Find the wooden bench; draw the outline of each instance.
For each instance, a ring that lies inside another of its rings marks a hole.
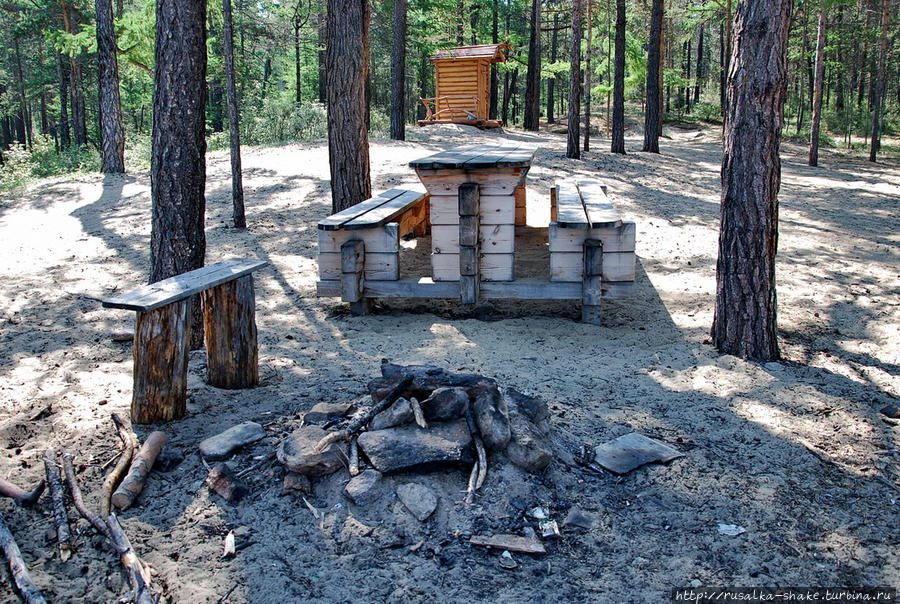
[[[391,189],[324,219],[318,223],[319,256],[318,261],[320,282],[341,282],[341,300],[351,303],[353,313],[365,313],[369,308],[362,294],[363,281],[395,281],[399,279],[399,238],[410,233],[420,236],[426,234],[429,224],[429,194],[420,191],[401,189]]]
[[[551,191],[551,222],[549,228],[550,280],[557,282],[582,282],[582,321],[599,324],[600,320],[599,304],[602,297],[624,297],[632,292],[635,279],[635,222],[623,222],[609,200],[604,186],[595,181],[581,180],[558,183]]]
[[[204,319],[204,334],[208,360],[208,383],[215,387],[232,389],[253,387],[259,382],[255,299],[252,272],[268,264],[263,260],[233,259],[204,267],[102,300],[103,307],[137,311],[133,348],[134,366],[134,384],[131,410],[132,422],[144,424],[179,419],[186,413],[187,368],[190,337],[191,297],[200,293]]]

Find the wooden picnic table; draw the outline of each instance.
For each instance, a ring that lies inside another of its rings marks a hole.
[[[524,224],[525,213],[524,182],[535,152],[535,147],[474,144],[454,148],[410,162],[431,196],[430,217],[432,233],[432,276],[435,281],[471,281],[465,277],[476,277],[481,281],[513,281],[515,277],[515,224]],[[472,232],[467,242],[465,231]]]

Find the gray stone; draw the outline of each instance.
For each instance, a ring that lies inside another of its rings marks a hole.
[[[681,452],[660,441],[645,436],[636,432],[632,432],[596,447],[594,451],[595,461],[604,468],[616,474],[622,475],[645,464],[653,462],[667,462],[683,456]]]
[[[370,423],[369,430],[380,430],[398,426],[412,422],[414,418],[414,414],[409,401],[404,398],[400,398],[389,407],[374,417]]]
[[[426,420],[431,421],[445,421],[455,419],[463,416],[469,400],[468,392],[464,388],[458,387],[443,387],[434,390],[428,398],[421,403],[421,406]]]
[[[228,429],[221,433],[206,439],[200,443],[199,450],[202,456],[209,460],[220,460],[226,458],[233,451],[243,446],[259,441],[266,435],[260,424],[253,422],[245,422]]]
[[[525,394],[513,388],[508,388],[505,394],[510,414],[516,412],[520,413],[529,419],[538,429],[545,436],[549,434],[550,430],[549,422],[550,414],[547,403],[542,399],[538,397]]]
[[[571,507],[563,523],[564,528],[590,530],[594,528],[597,523],[597,519],[596,515],[584,511],[575,507]]]
[[[511,438],[506,450],[507,455],[512,463],[529,472],[538,472],[546,468],[554,459],[552,446],[541,432],[527,417],[517,412],[510,412],[510,426]]]
[[[880,409],[880,413],[885,416],[892,419],[900,419],[900,407],[894,404],[889,404]]]
[[[304,416],[304,423],[309,424],[320,425],[324,423],[344,416],[355,411],[356,407],[353,403],[316,403]]]
[[[489,449],[503,449],[509,443],[511,435],[506,401],[495,384],[484,383],[479,385],[473,406],[473,414],[485,445]]]
[[[410,425],[362,433],[358,438],[358,446],[375,468],[384,473],[398,471],[447,462],[473,462],[472,451],[472,441],[464,420],[453,422],[431,424],[428,430],[424,430],[414,425]]]
[[[415,483],[407,483],[399,486],[396,491],[399,499],[410,513],[417,518],[420,522],[424,522],[435,510],[437,506],[438,499],[433,490],[423,485]]]
[[[366,469],[358,475],[350,479],[343,491],[344,495],[357,505],[368,505],[378,500],[385,492],[381,472],[371,469]]]
[[[305,426],[295,431],[282,442],[277,451],[277,459],[291,471],[310,476],[318,476],[330,474],[337,471],[343,467],[339,444],[334,443],[321,453],[316,453],[314,450],[319,441],[326,435],[326,431],[317,426]]]

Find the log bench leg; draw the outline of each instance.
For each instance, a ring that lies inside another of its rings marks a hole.
[[[601,240],[588,239],[584,241],[583,252],[583,258],[584,264],[582,290],[582,322],[601,326],[601,311],[603,255],[603,245]]]
[[[257,331],[255,320],[255,301],[253,275],[246,275],[239,278],[213,287],[201,293],[203,310],[208,371],[207,380],[212,387],[228,389],[251,388],[259,383]]]
[[[187,298],[150,311],[137,313],[133,350],[134,364],[134,381],[131,415],[133,423],[144,424],[175,420],[184,417],[186,410],[187,371],[190,336],[190,316],[191,299]]]
[[[480,251],[479,240],[479,221],[480,200],[478,184],[474,183],[460,184],[458,191],[459,224],[460,300],[461,304],[476,304],[479,300],[480,279],[479,260]]]
[[[363,296],[365,261],[365,243],[360,240],[350,240],[341,245],[341,295],[342,301],[350,303],[351,313],[355,315],[367,315],[370,311],[370,301]]]

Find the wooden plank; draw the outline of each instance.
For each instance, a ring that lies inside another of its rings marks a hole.
[[[636,227],[634,222],[624,222],[621,227],[605,227],[592,229],[584,228],[560,228],[557,224],[551,223],[548,230],[549,248],[551,252],[581,252],[584,241],[588,239],[596,239],[603,242],[605,252],[617,252],[634,251],[636,242]]]
[[[577,184],[588,219],[590,228],[598,228],[616,226],[620,226],[622,223],[620,215],[610,202],[602,186],[596,181],[580,180]]]
[[[515,199],[511,196],[481,196],[480,201],[481,210],[480,221],[482,225],[514,224],[515,216]],[[457,204],[453,202],[447,203],[445,196],[433,196],[431,201],[430,214],[431,225],[459,225],[459,218]]]
[[[366,280],[394,280],[399,278],[399,253],[366,253],[364,276]],[[319,278],[325,280],[340,279],[341,271],[341,253],[324,253],[319,255]]]
[[[358,302],[362,297],[363,279],[365,252],[365,247],[363,242],[359,240],[351,240],[341,245],[341,299],[345,302]]]
[[[390,223],[372,228],[350,231],[346,230],[332,231],[318,231],[319,253],[339,253],[342,244],[352,239],[359,239],[363,241],[367,252],[386,253],[399,251],[399,228],[397,223]]]
[[[458,214],[461,216],[479,216],[479,189],[477,183],[464,183],[458,187]]]
[[[463,182],[475,182],[481,186],[481,196],[498,193],[488,193],[486,189],[499,190],[504,194],[511,194],[514,189],[523,185],[528,171],[526,168],[516,167],[501,167],[497,168],[481,169],[474,171],[465,171],[461,169],[416,169],[417,174],[424,185],[432,195],[456,195],[458,187]]]
[[[581,227],[587,227],[587,218],[578,189],[574,184],[563,183],[558,185],[557,192],[557,217],[556,221],[559,226],[564,228]]]
[[[603,272],[602,277],[604,281],[633,281],[635,277],[635,252],[611,252],[603,254]],[[551,281],[574,281],[581,282],[583,277],[583,253],[550,253],[550,269]]]
[[[488,253],[513,253],[515,249],[515,229],[513,224],[506,224],[502,225],[480,225],[479,230],[480,244],[483,250]],[[432,225],[432,249],[437,253],[447,252],[451,253],[459,247],[459,232],[455,225]]]
[[[514,153],[521,151],[521,147],[512,147],[494,146],[488,151],[482,149],[480,153],[468,151],[461,153],[462,157],[454,157],[438,154],[410,162],[410,166],[414,168],[433,169],[447,169],[485,167],[529,167],[534,151],[529,154],[525,153]],[[489,155],[489,158],[477,159],[479,155]],[[508,154],[512,159],[504,158]],[[465,157],[468,152],[469,156]]]
[[[353,206],[319,221],[318,225],[318,229],[323,230],[338,230],[346,223],[371,210],[377,208],[404,193],[405,189],[391,189]]]
[[[102,300],[102,306],[108,308],[118,308],[146,312],[189,297],[204,290],[251,273],[267,265],[267,262],[249,259],[233,259],[217,263],[178,275],[137,289],[126,293],[109,297]]]
[[[409,209],[413,205],[423,200],[426,194],[423,192],[406,190],[401,194],[387,202],[343,224],[343,228],[348,230],[363,229],[385,224],[394,221]]]
[[[598,240],[590,239],[585,241],[583,252],[582,311],[582,322],[597,325],[601,324],[601,312],[600,301],[602,296],[603,244]]]
[[[479,268],[482,281],[510,281],[514,279],[514,254],[482,254],[479,260]],[[460,276],[459,254],[455,253],[432,254],[432,265],[433,277],[435,281],[458,281]]]
[[[520,279],[507,282],[489,282],[483,281],[480,285],[481,299],[569,300],[581,300],[582,284],[578,282],[552,282],[542,279]],[[436,299],[459,299],[459,286],[457,281],[445,281],[437,282],[427,277],[419,279],[406,279],[394,281],[366,282],[363,292],[367,298]],[[636,288],[634,282],[604,282],[602,286],[604,299],[620,299],[633,296]],[[340,297],[340,280],[322,280],[317,282],[317,297]]]
[[[553,186],[550,191],[550,218],[551,222],[556,222],[558,217],[557,206],[558,186]]]

